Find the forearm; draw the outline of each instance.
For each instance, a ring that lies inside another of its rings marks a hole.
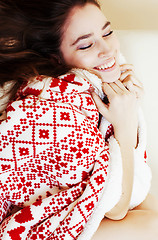
[[[138,102],[135,93],[131,92],[126,88],[124,86],[120,81],[115,81],[117,82],[106,84],[108,83],[103,83],[103,90],[107,96],[109,101],[107,105],[102,102],[99,97],[94,94],[93,93],[93,97],[100,113],[113,125],[115,138],[118,142],[120,147],[122,160],[122,194],[118,203],[111,209],[112,210],[105,215],[112,219],[117,220],[122,219],[126,214],[129,208],[132,193],[134,173],[134,150],[137,146],[137,140],[138,118]]]
[[[133,184],[134,160],[134,156],[133,147],[130,145],[128,145],[128,142],[123,144],[119,142],[122,158],[123,175],[122,180],[122,193],[121,197],[119,201],[115,206],[115,207],[108,212],[105,216],[111,219],[115,220],[119,220],[123,218],[126,215],[129,208],[129,206],[131,198]]]

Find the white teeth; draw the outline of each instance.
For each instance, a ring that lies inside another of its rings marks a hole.
[[[97,68],[100,70],[103,70],[109,68],[113,66],[115,62],[115,59],[112,60],[112,61]]]

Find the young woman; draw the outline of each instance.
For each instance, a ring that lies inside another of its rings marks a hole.
[[[11,100],[3,114],[0,129],[0,165],[1,169],[0,182],[1,239],[72,239],[137,239],[157,239],[158,209],[157,201],[148,195],[150,187],[151,173],[147,163],[147,158],[145,148],[145,130],[143,117],[139,105],[139,100],[142,93],[142,85],[135,77],[132,66],[123,63],[118,41],[111,28],[110,22],[106,18],[101,11],[98,3],[94,0],[25,1],[21,0],[0,1],[0,17],[1,21],[0,32],[0,76],[2,86],[11,81],[12,87],[8,94]],[[6,217],[13,204],[22,208]]]

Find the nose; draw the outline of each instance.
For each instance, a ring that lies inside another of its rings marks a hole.
[[[103,39],[104,40],[101,40],[98,44],[98,57],[101,58],[107,57],[111,55],[112,51],[111,44],[110,46],[109,42]]]

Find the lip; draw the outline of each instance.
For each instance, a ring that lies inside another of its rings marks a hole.
[[[114,70],[114,69],[116,65],[116,60],[114,56],[113,58],[107,59],[109,60],[100,65],[96,67],[93,68],[96,70],[102,72],[108,72]],[[111,62],[113,60],[114,60],[114,64],[111,66],[104,69],[99,69],[99,67],[100,67]]]

